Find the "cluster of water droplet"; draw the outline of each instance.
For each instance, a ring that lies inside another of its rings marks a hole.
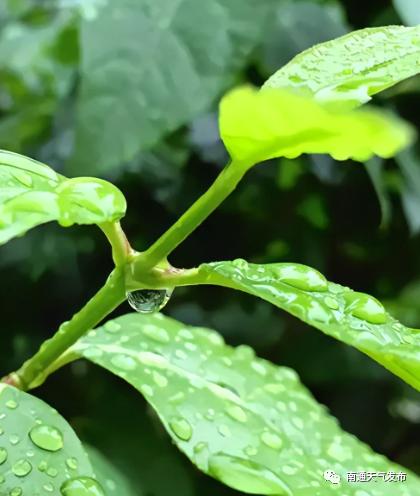
[[[22,440],[18,434],[10,434],[8,438],[11,448],[6,448],[1,439],[5,439],[5,431],[0,426],[0,467],[8,462],[10,466],[10,472],[16,479],[16,484],[4,493],[1,489],[2,485],[6,483],[10,486],[11,481],[5,477],[0,469],[0,494],[6,496],[30,496],[17,481],[27,478],[35,470],[45,474],[52,479],[58,477],[62,478],[62,475],[54,465],[54,453],[60,454],[65,447],[64,437],[61,431],[55,426],[43,423],[39,419],[34,421],[34,426],[28,431],[28,437],[34,449],[27,449],[26,456],[12,461],[15,453],[15,448]],[[97,481],[89,477],[72,477],[66,474],[67,480],[62,483],[59,489],[62,496],[105,496],[105,492]],[[78,462],[76,458],[69,456],[65,461],[65,466],[71,472],[76,472],[78,468]],[[19,401],[14,399],[8,399],[4,404],[7,410],[15,410],[19,415]],[[55,485],[51,482],[42,484],[42,489],[46,494],[57,494]],[[0,413],[0,422],[7,417],[7,413]],[[46,458],[42,458],[42,453],[49,454]]]

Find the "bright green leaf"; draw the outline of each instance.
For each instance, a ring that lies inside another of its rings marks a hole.
[[[222,285],[243,291],[259,297],[288,312],[321,331],[362,351],[418,390],[420,390],[420,330],[408,328],[397,321],[387,313],[381,303],[373,297],[327,281],[324,276],[314,269],[299,264],[283,263],[262,265],[248,264],[244,259],[231,262],[219,262],[201,265],[200,270],[206,283]]]
[[[269,88],[261,91],[248,87],[242,87],[227,94],[221,102],[220,115],[221,136],[233,160],[252,165],[263,160],[283,156],[293,159],[303,153],[320,153],[329,154],[339,161],[351,158],[362,162],[371,158],[374,154],[384,157],[390,157],[410,143],[413,133],[408,124],[397,118],[379,111],[370,109],[356,110],[344,113],[332,111],[312,99],[293,94],[289,91]]]
[[[133,159],[138,152],[157,143],[162,136],[184,124],[210,107],[216,97],[232,84],[238,70],[242,68],[254,47],[261,39],[269,6],[273,4],[272,0],[259,0],[258,5],[252,0],[216,0],[201,2],[194,0],[120,0],[104,2],[97,6],[95,15],[82,21],[81,30],[82,59],[81,64],[81,89],[78,98],[76,149],[71,168],[78,173],[84,171],[108,170]]]
[[[54,409],[35,397],[0,383],[0,495],[13,495],[60,494],[59,489],[66,480],[81,477],[94,477],[89,459],[76,435],[70,426]]]
[[[252,349],[246,346],[235,348],[225,345],[221,336],[211,330],[191,327],[159,314],[149,315],[129,314],[107,323],[78,342],[63,361],[82,356],[118,375],[139,390],[153,407],[177,445],[199,469],[240,491],[256,494],[278,495],[325,496],[338,493],[344,496],[362,496],[364,490],[371,496],[415,496],[420,483],[414,474],[408,474],[406,483],[398,484],[379,482],[346,483],[347,471],[406,471],[374,453],[368,447],[340,429],[337,423],[300,383],[295,372],[285,367],[279,367],[256,357]],[[334,470],[343,478],[338,488],[324,481],[323,474],[326,469]]]
[[[119,220],[124,215],[126,207],[125,199],[121,192],[113,185],[100,179],[92,178],[80,178],[68,179],[60,175],[45,165],[26,157],[6,151],[0,151],[0,244],[23,234],[28,230],[38,225],[55,220],[63,226],[69,226],[73,224],[97,224]]]
[[[100,481],[103,487],[106,491],[106,496],[140,496],[138,489],[134,493],[134,491],[126,478],[105,456],[96,449],[90,446],[84,445],[85,448],[89,456],[97,480]]]
[[[343,108],[351,108],[367,102],[375,94],[391,86],[420,72],[420,27],[387,26],[389,27],[371,28],[356,31],[331,41],[317,45],[301,53],[267,80],[266,87],[291,89],[301,94],[314,97],[320,101],[333,102]]]

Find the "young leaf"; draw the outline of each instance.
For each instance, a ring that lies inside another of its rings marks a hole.
[[[252,349],[246,346],[235,348],[225,345],[221,336],[212,330],[190,327],[160,314],[147,315],[129,314],[107,323],[102,327],[88,334],[74,346],[67,358],[82,356],[120,376],[141,392],[156,411],[173,440],[198,468],[237,490],[252,494],[325,496],[338,493],[349,496],[361,496],[365,490],[371,496],[414,496],[420,483],[414,474],[408,474],[405,484],[391,484],[380,481],[348,484],[345,478],[348,471],[400,472],[402,468],[375,454],[365,445],[340,429],[337,423],[300,383],[295,372],[287,368],[279,367],[256,357]],[[323,480],[323,472],[329,469],[334,470],[342,477],[340,485],[335,486]]]
[[[205,283],[222,285],[243,291],[259,297],[288,312],[321,331],[362,351],[418,390],[420,390],[420,330],[408,328],[397,321],[387,313],[381,303],[373,297],[327,281],[323,275],[314,269],[299,264],[283,263],[262,265],[250,264],[243,260],[238,260],[231,262],[219,262],[200,265]]]
[[[66,481],[73,481],[77,480],[88,481],[92,486],[100,488],[97,482],[92,479],[94,475],[89,459],[76,435],[70,426],[54,409],[35,397],[4,384],[0,384],[0,495],[11,495],[62,494],[66,496],[68,493],[60,493],[60,489]],[[103,496],[103,492],[96,492],[97,496]]]
[[[118,220],[125,215],[126,205],[124,196],[114,185],[100,179],[83,177],[70,179],[60,175],[47,166],[24,156],[0,150],[0,245],[15,237],[22,235],[28,230],[38,225],[55,220],[63,226],[69,226],[73,224],[99,224]]]
[[[290,89],[304,95],[315,97],[319,101],[329,102],[346,109],[353,108],[370,100],[371,96],[391,86],[420,72],[420,27],[387,26],[389,27],[369,28],[356,31],[331,41],[317,45],[301,53],[267,80],[265,87]]]
[[[221,102],[220,113],[220,128],[222,138],[233,160],[252,164],[272,158],[283,156],[289,158],[294,158],[303,153],[324,153],[332,155],[336,160],[354,159],[362,162],[371,158],[374,154],[388,158],[409,144],[413,136],[413,132],[408,124],[398,118],[376,110],[357,110],[345,113],[332,111],[313,99],[294,94],[290,91],[269,88],[261,91],[248,87],[242,87],[227,94]]]

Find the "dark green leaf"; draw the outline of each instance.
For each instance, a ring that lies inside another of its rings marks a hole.
[[[233,80],[236,71],[241,68],[261,36],[270,0],[261,0],[257,6],[253,0],[216,0],[209,2],[198,2],[194,0],[181,0],[175,3],[164,0],[121,0],[117,2],[107,2],[99,8],[95,19],[85,19],[81,26],[82,62],[76,138],[76,151],[72,168],[77,171],[108,170],[132,159],[141,150],[154,144],[165,134],[184,124],[208,108],[212,102]]]
[[[391,484],[383,482],[363,482],[348,484],[345,478],[348,471],[399,471],[404,470],[371,451],[368,447],[340,429],[337,423],[300,383],[295,372],[285,367],[279,367],[256,357],[252,349],[246,346],[235,348],[225,345],[220,335],[208,329],[190,327],[160,314],[149,315],[130,314],[107,323],[79,341],[60,363],[82,356],[118,375],[139,390],[154,408],[175,442],[198,468],[234,488],[245,493],[279,495],[324,496],[337,493],[349,496],[415,496],[420,481],[411,472],[404,484]],[[329,469],[335,470],[342,478],[341,485],[335,486],[323,480],[323,472]]]

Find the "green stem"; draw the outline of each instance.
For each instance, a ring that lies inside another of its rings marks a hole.
[[[125,291],[124,268],[118,268],[113,271],[103,287],[95,295],[78,313],[73,316],[71,320],[62,324],[54,336],[43,344],[37,353],[32,357],[16,372],[4,379],[5,382],[12,382],[23,390],[27,390],[37,386],[42,383],[45,373],[49,366],[90,329],[94,327],[124,301],[125,297]]]
[[[121,266],[125,264],[128,258],[133,252],[133,251],[119,222],[111,222],[105,223],[99,226],[106,236],[112,247],[112,254],[114,263],[116,267]]]
[[[250,166],[243,163],[231,162],[219,175],[211,186],[178,220],[175,224],[171,227],[148,249],[137,257],[136,263],[138,267],[142,272],[146,272],[163,260],[186,238],[229,196],[234,190]]]

